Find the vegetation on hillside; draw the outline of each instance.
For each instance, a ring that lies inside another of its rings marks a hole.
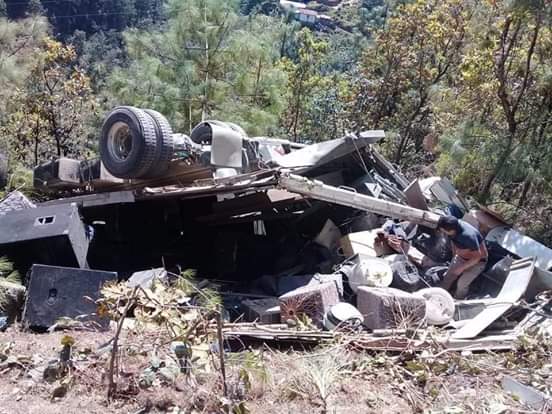
[[[57,155],[93,156],[98,127],[106,110],[120,103],[154,108],[168,116],[176,130],[187,133],[200,119],[217,118],[241,124],[251,135],[266,134],[302,141],[319,141],[366,128],[383,128],[388,133],[384,148],[388,156],[410,176],[439,173],[452,177],[459,188],[481,202],[491,205],[541,241],[552,241],[552,231],[547,224],[552,218],[552,65],[551,0],[413,0],[409,1],[373,0],[350,2],[338,9],[317,5],[320,11],[337,20],[337,28],[319,31],[300,26],[289,13],[279,13],[274,1],[242,0],[139,1],[0,1],[0,117],[1,151],[9,152],[11,170],[20,162],[29,167]]]

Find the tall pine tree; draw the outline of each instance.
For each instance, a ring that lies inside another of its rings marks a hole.
[[[285,94],[286,74],[278,65],[281,41],[288,27],[265,16],[259,16],[249,19],[238,14],[237,3],[223,0],[192,0],[185,2],[174,0],[169,3],[169,18],[167,26],[158,31],[130,30],[124,34],[131,65],[115,72],[111,78],[109,90],[113,92],[112,103],[154,107],[169,117],[178,130],[187,131],[203,119],[215,118],[236,122],[252,133],[267,133],[275,131],[285,104]]]

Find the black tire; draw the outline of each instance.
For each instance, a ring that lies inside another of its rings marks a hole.
[[[419,289],[421,285],[421,278],[417,269],[414,265],[407,261],[402,261],[398,260],[390,264],[393,271],[393,280],[391,286],[408,292],[413,292]]]
[[[150,175],[157,155],[157,139],[155,125],[151,117],[137,107],[121,106],[115,108],[109,113],[104,122],[100,139],[100,153],[101,159],[107,170],[116,177],[123,178],[144,178]]]
[[[166,172],[169,166],[170,161],[171,161],[175,151],[175,146],[172,129],[167,119],[160,113],[154,110],[148,109],[142,109],[146,114],[150,116],[154,123],[156,129],[157,141],[157,156],[152,166],[151,175],[158,176]]]

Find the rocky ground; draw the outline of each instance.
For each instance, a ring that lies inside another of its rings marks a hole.
[[[225,362],[227,391],[225,398],[217,354],[212,341],[192,348],[191,371],[180,372],[177,361],[161,330],[137,328],[133,323],[122,330],[116,375],[117,392],[111,400],[107,400],[107,374],[111,353],[110,340],[116,331],[114,325],[108,332],[64,331],[41,334],[26,332],[16,325],[0,335],[0,413],[144,413],[148,412],[195,413],[403,413],[416,412],[439,413],[537,413],[552,412],[550,407],[532,408],[504,390],[500,382],[504,376],[510,376],[550,394],[552,386],[552,345],[542,338],[523,338],[511,352],[473,354],[469,353],[437,353],[433,354],[408,352],[389,355],[358,352],[337,343],[331,343],[309,350],[277,349],[261,346],[238,353],[227,353]],[[69,336],[73,344],[71,357],[66,367],[56,371],[56,361]]]

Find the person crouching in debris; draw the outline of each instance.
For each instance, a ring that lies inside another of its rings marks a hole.
[[[456,281],[456,289],[453,295],[458,299],[464,299],[468,293],[470,284],[482,273],[486,266],[488,252],[481,234],[478,230],[468,223],[451,216],[442,216],[439,219],[437,228],[447,234],[451,242],[453,257],[449,268],[445,275],[440,287],[449,291]]]

